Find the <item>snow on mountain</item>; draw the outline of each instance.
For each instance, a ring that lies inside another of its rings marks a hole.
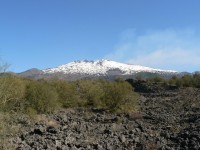
[[[47,74],[61,73],[64,74],[79,74],[94,75],[99,76],[103,75],[107,75],[110,73],[108,72],[116,71],[120,72],[121,75],[129,75],[140,72],[144,72],[159,73],[161,74],[166,73],[171,73],[171,74],[176,73],[178,72],[171,70],[167,70],[155,69],[147,67],[136,65],[121,63],[109,60],[107,60],[101,59],[103,60],[91,61],[86,60],[84,61],[76,61],[63,65],[59,66],[55,68],[51,68],[43,70],[44,73]]]

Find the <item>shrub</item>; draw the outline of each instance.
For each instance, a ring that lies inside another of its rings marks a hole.
[[[181,79],[182,83],[184,87],[189,87],[193,86],[193,81],[192,76],[188,75],[184,75]]]
[[[67,82],[63,80],[54,79],[52,80],[41,80],[37,81],[29,79],[22,79],[18,77],[12,76],[2,76],[0,79],[0,109],[4,111],[16,110],[18,111],[20,110],[28,114],[33,115],[39,113],[43,113],[52,112],[60,106],[65,108],[72,107],[93,107],[106,109],[114,112],[115,111],[128,112],[126,111],[136,110],[137,104],[136,105],[137,98],[137,94],[133,90],[131,85],[121,79],[112,82],[103,80],[83,80],[72,82]]]
[[[67,82],[62,80],[54,79],[50,81],[50,85],[54,87],[57,91],[59,99],[59,100],[63,107],[91,107],[107,109],[108,110],[114,112],[116,111],[123,112],[135,111],[138,107],[137,100],[137,95],[133,90],[132,86],[123,80],[121,79],[111,82],[112,81],[98,80],[81,80],[73,82]]]
[[[58,95],[55,89],[45,82],[34,81],[30,81],[27,86],[25,98],[26,100],[25,107],[30,110],[30,108],[34,109],[35,110],[39,113],[43,113],[50,112],[54,111],[59,105],[58,100]],[[32,109],[31,111],[33,111]]]
[[[37,111],[33,108],[32,107],[28,107],[25,109],[25,113],[31,117],[32,119],[36,114],[37,116]]]
[[[176,85],[177,78],[178,77],[174,76],[172,78],[168,80],[168,83],[171,85]]]
[[[61,103],[64,108],[65,106],[65,108],[78,106],[79,100],[79,96],[77,92],[75,84],[71,82],[67,82],[63,80],[55,79],[54,79],[50,81],[50,85],[54,87],[56,90],[58,94],[58,99],[60,103]]]
[[[21,105],[22,105],[24,101],[25,89],[25,85],[23,81],[21,79],[14,76],[10,76],[4,76],[0,77],[0,109],[4,111],[19,110],[21,109]]]
[[[152,77],[147,80],[150,82],[157,82],[155,83],[161,82],[159,83],[163,82],[161,83],[165,82],[165,79],[160,77],[159,77],[155,76],[157,77]]]
[[[156,78],[149,78],[148,81],[150,83],[164,83],[165,85],[169,84],[170,85],[176,85],[178,87],[195,87],[200,88],[200,75],[197,73],[196,72],[193,76],[191,75],[185,75],[180,78],[179,78],[175,76],[171,77],[173,78],[168,79],[155,77]]]
[[[103,96],[104,92],[102,87],[102,83],[98,80],[81,80],[77,82],[76,81],[77,89],[78,93],[79,93],[82,105],[82,106],[89,107],[101,107],[102,103],[101,100]]]
[[[193,82],[195,87],[200,88],[200,74],[199,73],[195,73],[193,76],[193,80],[195,80]]]
[[[133,90],[132,86],[127,82],[123,81],[118,81],[120,82],[108,82],[104,85],[104,89],[105,95],[103,99],[104,99],[104,107],[105,107],[111,111],[116,112],[127,112],[136,111],[138,108],[137,99],[137,95]]]

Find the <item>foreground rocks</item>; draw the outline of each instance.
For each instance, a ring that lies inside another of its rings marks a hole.
[[[28,123],[23,133],[16,138],[12,139],[12,145],[14,145],[15,149],[21,150],[34,149],[66,150],[87,149],[104,149],[111,150],[132,149],[136,150],[151,149],[173,150],[180,149],[189,149],[196,150],[200,149],[200,90],[194,88],[174,89],[157,88],[153,90],[140,91],[139,104],[140,102],[141,112],[129,114],[111,114],[105,111],[96,109],[72,109],[64,110],[48,115],[44,115],[38,116],[36,123]],[[23,120],[20,124],[24,124]]]

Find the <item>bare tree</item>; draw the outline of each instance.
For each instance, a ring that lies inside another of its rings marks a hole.
[[[5,73],[8,69],[10,66],[11,65],[5,62],[1,62],[0,65],[0,73]]]

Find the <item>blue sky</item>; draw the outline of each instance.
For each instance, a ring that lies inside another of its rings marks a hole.
[[[0,0],[0,56],[2,60],[11,64],[10,71],[20,72],[32,68],[37,68],[42,69],[56,66],[76,60],[84,60],[109,59],[127,63],[137,64],[162,69],[171,69],[181,71],[187,71],[191,72],[196,70],[200,70],[200,10],[199,8],[200,4],[199,0],[130,0],[38,0]]]

